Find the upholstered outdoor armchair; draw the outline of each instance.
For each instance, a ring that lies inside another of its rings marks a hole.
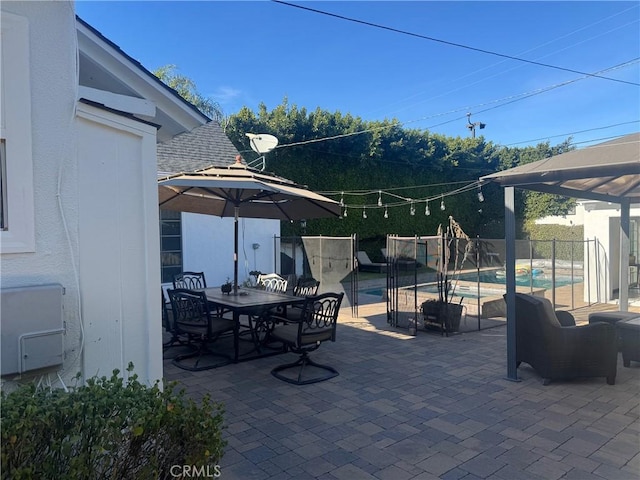
[[[569,379],[581,377],[605,377],[608,384],[615,384],[617,364],[617,348],[615,327],[605,323],[596,323],[577,327],[573,318],[569,312],[555,312],[550,301],[545,298],[531,295],[516,293],[515,305],[516,313],[516,358],[517,366],[524,362],[530,365],[543,379],[543,384],[547,385],[552,380]]]

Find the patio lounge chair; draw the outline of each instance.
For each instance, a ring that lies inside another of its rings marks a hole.
[[[387,263],[378,263],[372,262],[365,251],[357,251],[357,257],[358,267],[359,271],[366,272],[372,272],[383,273],[387,271]]]
[[[568,312],[554,311],[550,301],[545,298],[526,294],[516,293],[515,303],[516,315],[516,366],[523,362],[528,363],[543,379],[543,384],[547,385],[552,380],[569,379],[583,377],[605,377],[608,384],[615,384],[617,364],[617,348],[615,327],[606,323],[596,323],[588,325],[576,326],[572,315]]]

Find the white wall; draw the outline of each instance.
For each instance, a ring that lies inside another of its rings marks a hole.
[[[24,105],[31,105],[31,149],[33,172],[33,193],[35,236],[35,247],[32,252],[1,254],[1,287],[26,286],[60,282],[67,292],[63,299],[64,317],[67,327],[65,338],[65,359],[63,376],[66,381],[82,368],[79,360],[80,332],[78,309],[78,297],[71,252],[77,256],[77,223],[78,217],[77,166],[75,161],[74,126],[75,70],[75,14],[71,2],[1,2],[3,20],[8,12],[23,17],[28,24],[30,98],[22,98]],[[3,55],[2,75],[11,75],[11,66],[3,64],[6,60]],[[62,212],[64,212],[71,240],[69,244],[65,231]],[[4,90],[4,95],[12,97],[16,92]],[[58,181],[62,187],[58,196]]]
[[[584,220],[585,210],[583,202],[576,202],[575,213],[572,214],[548,216],[535,220],[535,224],[542,224],[563,225],[567,226],[584,225]]]
[[[215,286],[224,283],[228,278],[233,280],[234,264],[234,218],[221,218],[213,216],[187,213],[182,213],[183,271],[204,271],[209,286]],[[260,219],[247,219],[239,218],[238,259],[238,280],[240,284],[249,277],[249,272],[253,270],[259,270],[263,272],[274,272],[276,268],[274,261],[274,236],[280,236],[280,222],[276,220]],[[253,244],[260,244],[259,248],[253,250]]]
[[[160,283],[156,170],[155,128],[81,104],[76,117],[76,27],[73,3],[69,2],[1,2],[3,18],[11,14],[23,17],[28,25],[28,54],[30,98],[21,98],[23,108],[31,107],[30,145],[32,161],[35,247],[19,253],[1,253],[1,282],[3,288],[8,287],[58,283],[65,288],[63,303],[66,332],[64,342],[65,354],[62,372],[44,372],[55,382],[59,373],[65,384],[80,371],[87,377],[96,373],[109,374],[112,368],[124,368],[130,360],[134,362],[141,381],[150,383],[162,377],[161,329],[158,290]],[[20,96],[20,92],[6,90],[10,83],[3,83],[3,96]],[[3,76],[12,74],[12,64],[5,65],[3,55]],[[12,188],[12,179],[8,178],[8,189]],[[16,378],[4,378],[11,383]]]
[[[597,253],[590,252],[588,268],[592,277],[591,288],[591,301],[607,302],[614,298],[614,291],[619,287],[619,269],[620,261],[619,257],[620,245],[620,210],[618,205],[601,202],[586,202],[585,206],[584,221],[584,240],[595,240],[597,245]],[[630,218],[640,218],[640,207],[634,206],[630,210]],[[585,288],[585,300],[587,300],[587,292]]]
[[[159,236],[156,173],[156,128],[91,106],[80,104],[78,108],[79,212],[79,268],[82,297],[82,313],[84,324],[84,371],[87,376],[110,375],[114,368],[123,372],[132,361],[142,382],[150,383],[162,377],[162,338],[159,296],[160,279],[159,252]]]

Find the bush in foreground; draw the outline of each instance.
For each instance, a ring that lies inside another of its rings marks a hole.
[[[152,388],[141,384],[134,374],[126,381],[119,377],[119,371],[115,369],[111,377],[92,378],[84,385],[67,392],[62,390],[38,389],[32,384],[23,386],[8,394],[2,393],[1,424],[1,445],[2,479],[141,479],[174,478],[171,467],[187,465],[215,468],[222,456],[225,443],[222,439],[223,407],[206,396],[199,405],[185,395],[184,390],[176,391],[175,384],[167,384],[162,392],[157,383]]]

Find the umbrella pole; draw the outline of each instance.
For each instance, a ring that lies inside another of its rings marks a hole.
[[[235,296],[238,292],[238,229],[239,207],[235,205],[234,210],[234,277],[233,290]]]

